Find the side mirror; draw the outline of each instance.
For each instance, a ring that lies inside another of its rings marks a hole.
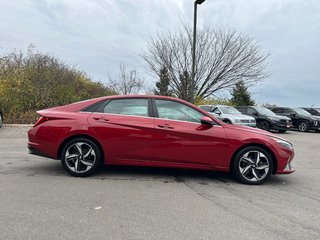
[[[256,116],[260,115],[256,112],[252,115]]]
[[[202,116],[200,120],[201,124],[206,125],[213,126],[214,125],[214,121],[210,118],[206,116]]]
[[[295,113],[291,113],[290,116],[292,117],[296,117],[298,115]]]
[[[220,116],[221,114],[221,112],[219,111],[218,111],[214,112],[214,113]]]

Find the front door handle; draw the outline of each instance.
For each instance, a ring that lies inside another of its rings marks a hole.
[[[170,129],[174,129],[174,127],[173,127],[168,124],[161,124],[157,125],[159,128]]]

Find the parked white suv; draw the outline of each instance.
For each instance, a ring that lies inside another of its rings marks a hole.
[[[252,116],[245,115],[240,112],[235,108],[230,106],[222,105],[200,105],[199,107],[213,115],[215,117],[221,120],[226,123],[232,124],[236,124],[244,126],[256,127],[256,122],[255,118],[251,117]]]

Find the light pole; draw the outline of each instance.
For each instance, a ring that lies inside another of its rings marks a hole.
[[[195,97],[195,63],[196,45],[196,33],[197,15],[197,5],[201,5],[205,0],[195,0],[194,5],[194,14],[193,33],[193,37],[192,54],[192,64],[191,81],[191,93],[190,100],[193,104],[194,103]]]

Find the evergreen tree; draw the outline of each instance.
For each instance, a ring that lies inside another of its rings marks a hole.
[[[256,104],[255,103],[253,99],[252,100],[251,95],[248,91],[248,87],[246,86],[245,85],[243,81],[239,81],[234,87],[231,92],[231,97],[232,95],[231,101],[234,105],[239,106],[243,106],[247,105],[251,106]]]
[[[155,95],[172,96],[172,92],[169,88],[170,82],[170,77],[168,71],[169,70],[165,67],[163,67],[160,72],[160,78],[158,82],[156,82],[156,89],[154,89],[154,93]]]
[[[188,101],[189,99],[189,97],[188,97],[191,91],[191,78],[188,72],[187,71],[183,71],[179,76],[179,93],[178,98]]]

